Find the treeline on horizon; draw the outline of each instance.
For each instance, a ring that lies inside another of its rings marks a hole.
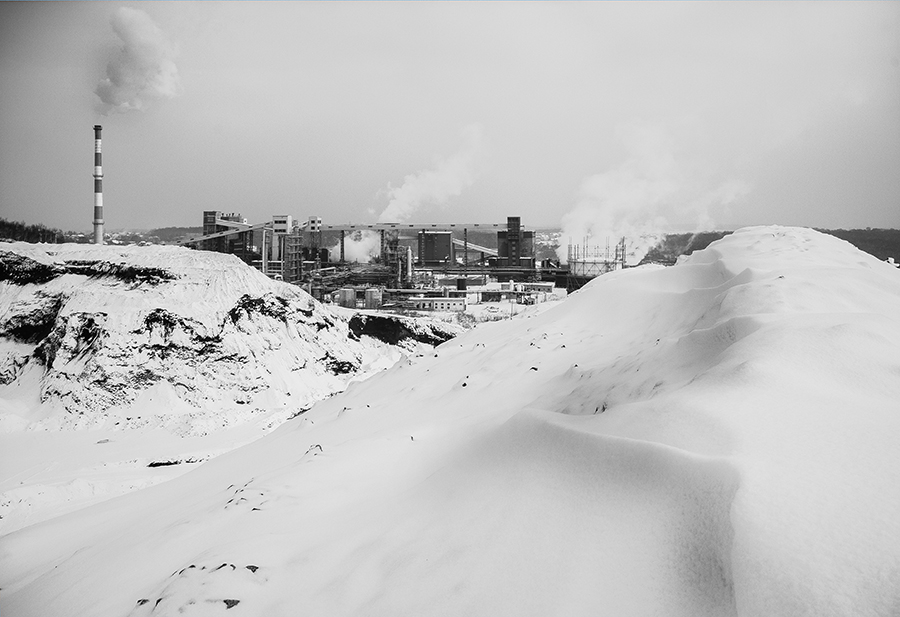
[[[0,239],[33,243],[90,243],[94,239],[91,234],[81,232],[63,231],[59,229],[49,228],[42,224],[27,224],[23,222],[9,221],[0,217]],[[117,234],[118,239],[124,242],[132,242],[136,243],[141,241],[174,242],[185,236],[202,233],[202,227],[165,227],[143,233],[137,232]]]
[[[76,240],[69,239],[69,235],[74,236],[74,234],[68,234],[59,229],[49,228],[41,224],[26,224],[22,222],[10,221],[0,217],[0,238],[33,243],[58,243],[71,242]]]

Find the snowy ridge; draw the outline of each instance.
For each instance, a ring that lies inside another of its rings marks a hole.
[[[484,325],[333,396],[258,441],[210,461],[177,479],[0,537],[0,610],[17,615],[129,615],[222,614],[433,615],[892,615],[900,604],[900,456],[895,437],[900,433],[900,272],[841,241],[807,229],[769,227],[743,229],[669,268],[647,267],[605,274],[558,306],[533,316]]]
[[[9,244],[0,254],[0,398],[26,400],[23,413],[0,415],[0,424],[8,430],[24,427],[59,428],[163,426],[182,435],[201,434],[248,421],[273,426],[345,386],[347,380],[398,358],[401,350],[369,337],[362,339],[349,330],[347,321],[330,313],[299,288],[271,281],[232,256],[173,247],[133,247]],[[456,333],[444,326],[421,325],[435,340],[445,340]],[[27,397],[37,392],[41,406]]]

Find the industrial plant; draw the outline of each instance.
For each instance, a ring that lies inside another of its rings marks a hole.
[[[481,288],[490,283],[506,283],[507,292],[515,294],[509,283],[541,282],[542,271],[534,256],[534,232],[524,230],[519,217],[508,217],[506,223],[407,224],[386,223],[331,225],[314,216],[300,222],[289,215],[277,215],[263,223],[250,224],[241,214],[206,210],[203,214],[203,235],[183,242],[199,249],[233,254],[272,278],[303,286],[315,297],[326,302],[333,299],[348,306],[380,307],[385,305],[419,309],[458,310],[465,307],[465,297],[476,297],[467,290],[471,284]],[[378,249],[367,263],[351,262],[347,257],[347,244],[359,242],[363,237],[376,240]],[[444,299],[439,302],[427,301],[435,294]],[[552,293],[552,278],[546,287]]]
[[[251,224],[238,213],[207,211],[203,213],[203,235],[182,242],[199,249],[233,254],[271,278],[302,286],[315,298],[353,308],[392,308],[423,310],[463,311],[468,303],[507,301],[530,305],[552,296],[555,286],[576,289],[595,276],[624,267],[624,238],[609,252],[593,247],[570,247],[569,267],[535,259],[535,231],[524,229],[520,217],[509,216],[505,223],[386,223],[330,225],[317,216],[298,221],[289,215],[277,215],[267,222]],[[379,249],[364,263],[347,259],[347,243],[357,243],[366,238]]]
[[[241,214],[210,210],[203,212],[202,235],[181,242],[195,249],[231,254],[273,279],[302,286],[315,298],[353,308],[389,308],[453,311],[465,310],[467,302],[504,301],[533,304],[553,293],[554,286],[577,290],[590,279],[604,273],[625,267],[625,241],[623,237],[612,252],[589,246],[569,246],[568,264],[563,266],[551,260],[538,260],[535,255],[535,231],[523,228],[520,216],[508,216],[505,223],[383,223],[330,225],[315,216],[300,220],[288,215],[277,215],[262,223],[250,223]],[[93,214],[94,244],[104,244],[101,136],[102,126],[94,125],[94,203]],[[371,242],[376,239],[378,248],[363,262],[347,258],[347,243]]]

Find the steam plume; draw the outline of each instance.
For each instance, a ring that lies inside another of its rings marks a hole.
[[[460,151],[449,158],[440,162],[435,168],[407,175],[401,187],[388,186],[389,203],[379,217],[379,222],[402,222],[407,220],[422,206],[427,204],[444,205],[450,198],[458,195],[474,183],[476,176],[476,166],[481,148],[482,136],[482,127],[476,123],[465,128],[464,133],[464,144]]]
[[[370,262],[372,258],[380,254],[380,234],[376,232],[365,230],[358,230],[346,236],[344,244],[344,252],[345,260],[349,262],[355,262],[366,263]],[[328,248],[333,260],[340,253],[340,242],[339,242]]]
[[[115,57],[107,64],[106,77],[99,82],[95,91],[101,102],[100,110],[105,116],[111,112],[125,112],[133,110],[144,110],[153,100],[176,97],[181,91],[177,67],[174,62],[175,48],[163,32],[145,12],[123,6],[117,10],[111,20],[112,29],[123,43]]]
[[[617,167],[585,179],[581,185],[576,206],[562,218],[561,245],[557,252],[561,261],[567,258],[567,242],[578,243],[585,242],[604,247],[608,238],[612,245],[624,235],[633,252],[632,259],[639,260],[665,231],[671,231],[672,224],[692,224],[695,230],[712,229],[714,222],[710,215],[710,207],[729,204],[749,191],[749,187],[739,180],[714,181],[709,172],[677,155],[671,139],[662,129],[644,126],[630,126],[619,132],[628,152],[627,159]]]

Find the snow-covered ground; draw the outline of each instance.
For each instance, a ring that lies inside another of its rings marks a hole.
[[[173,247],[10,244],[0,246],[0,534],[130,491],[168,480],[215,456],[256,439],[315,402],[394,364],[402,355],[432,349],[427,342],[445,340],[462,330],[459,326],[422,319],[381,319],[379,331],[395,325],[391,343],[355,331],[354,314],[334,314],[296,287],[272,281],[232,256]]]
[[[811,615],[897,615],[900,605],[900,272],[835,238],[808,229],[761,227],[741,230],[668,268],[652,266],[609,273],[544,312],[482,325],[334,395],[258,440],[200,465],[172,480],[0,536],[0,614],[7,615],[310,615]]]

